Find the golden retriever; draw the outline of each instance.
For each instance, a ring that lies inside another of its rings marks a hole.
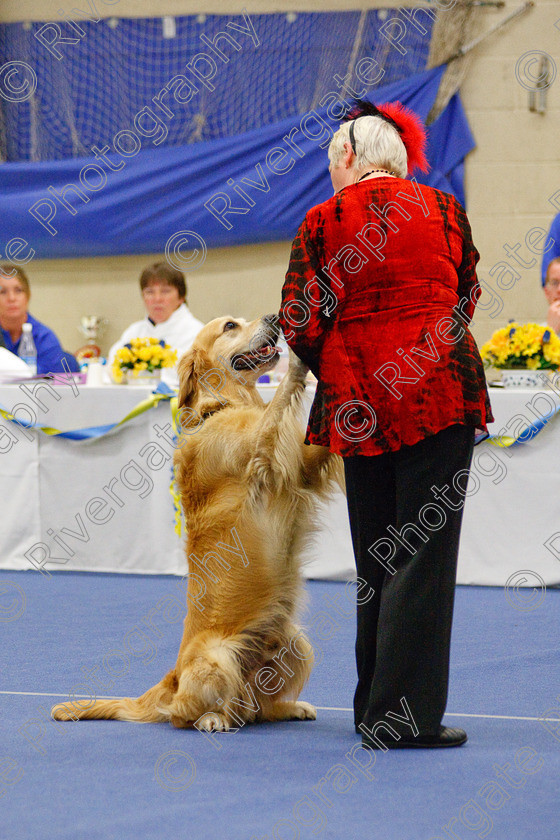
[[[87,708],[73,710],[60,703],[51,710],[55,719],[100,718],[147,722],[170,721],[174,726],[223,731],[248,722],[316,718],[314,707],[297,699],[312,669],[313,651],[303,631],[295,624],[302,593],[299,557],[314,529],[315,503],[319,497],[327,498],[335,483],[343,484],[342,460],[321,447],[303,445],[301,409],[307,368],[291,353],[288,371],[270,403],[266,406],[255,388],[258,377],[277,363],[277,316],[271,315],[249,323],[233,317],[217,318],[205,326],[179,364],[181,434],[175,456],[176,475],[188,532],[186,548],[189,566],[187,608],[183,636],[175,667],[155,686],[137,699],[94,700]]]

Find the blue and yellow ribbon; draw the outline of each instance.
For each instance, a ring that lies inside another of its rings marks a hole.
[[[532,439],[546,426],[548,422],[560,412],[560,405],[556,409],[531,423],[516,437],[505,435],[491,435],[485,439],[496,446],[503,448],[522,445]]]
[[[6,409],[0,406],[0,416],[16,425],[27,429],[36,430],[50,436],[55,436],[72,440],[88,440],[98,438],[119,427],[157,405],[164,400],[170,400],[173,428],[176,436],[180,435],[180,429],[177,422],[178,404],[176,392],[164,383],[160,383],[150,396],[142,401],[123,418],[119,422],[103,425],[93,426],[75,430],[62,431],[43,424],[28,422],[18,419]],[[516,437],[505,435],[491,435],[482,439],[502,448],[516,446],[523,444],[534,438],[560,411],[559,407],[530,424]]]
[[[108,424],[67,431],[62,431],[40,423],[33,423],[18,419],[6,409],[0,406],[0,416],[23,428],[39,431],[50,436],[55,436],[72,440],[88,440],[98,438],[119,427],[148,410],[156,406],[163,400],[176,401],[176,393],[164,383],[160,383],[151,395],[140,403],[121,420],[115,423]]]

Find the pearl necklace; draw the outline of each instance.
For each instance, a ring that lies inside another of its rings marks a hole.
[[[382,172],[390,176],[395,177],[396,173],[392,171],[391,172],[385,169],[373,169],[363,174],[356,182],[357,183],[358,183],[368,176],[375,173],[380,172]]]

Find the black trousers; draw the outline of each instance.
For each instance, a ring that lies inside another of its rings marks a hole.
[[[375,456],[353,456],[344,458],[349,516],[358,577],[363,580],[358,590],[356,658],[358,682],[354,700],[355,726],[363,722],[369,729],[389,711],[404,714],[400,699],[404,696],[421,735],[436,734],[447,703],[450,644],[459,540],[468,474],[473,452],[474,428],[455,424],[411,446],[403,446],[400,450]]]

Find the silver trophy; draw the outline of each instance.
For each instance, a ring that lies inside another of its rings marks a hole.
[[[82,316],[80,322],[79,330],[89,343],[95,344],[98,336],[102,334],[107,323],[107,320],[100,316]]]
[[[108,322],[103,317],[93,315],[91,316],[82,316],[80,320],[80,325],[78,329],[85,338],[87,343],[77,351],[76,356],[80,364],[81,364],[92,358],[99,358],[101,355],[101,350],[97,343],[98,337],[103,333],[104,329]]]

